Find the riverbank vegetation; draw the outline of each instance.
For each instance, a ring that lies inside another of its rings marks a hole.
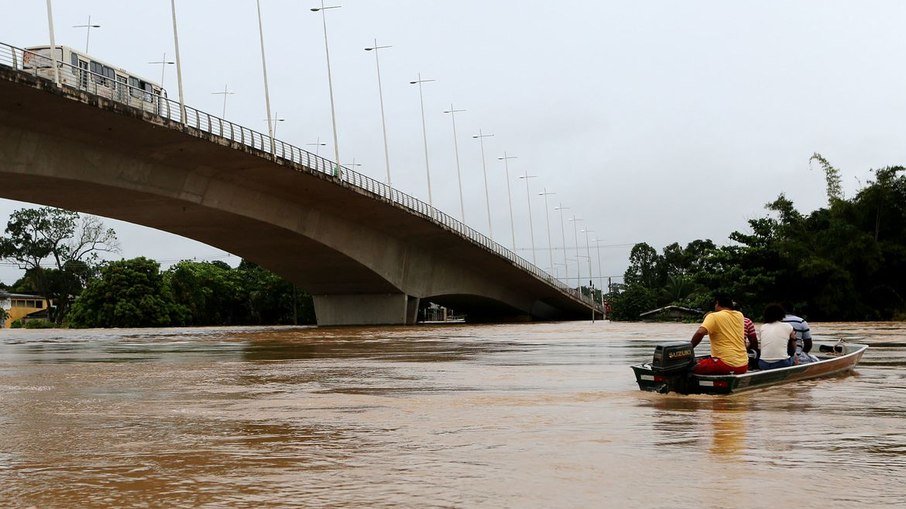
[[[136,327],[313,324],[315,320],[312,299],[282,278],[246,260],[234,268],[223,262],[182,261],[162,271],[158,262],[143,257],[117,261],[103,261],[100,254],[120,252],[115,231],[105,227],[99,218],[50,207],[36,209],[20,209],[11,214],[5,234],[0,240],[0,258],[15,262],[26,274],[10,286],[3,286],[7,291],[42,295],[53,301],[46,318],[39,323],[76,327]]]
[[[710,240],[696,240],[684,246],[674,242],[659,252],[645,242],[632,247],[623,285],[616,285],[608,295],[614,319],[635,320],[645,311],[672,304],[708,310],[712,293],[719,290],[733,294],[748,315],[758,317],[765,304],[784,301],[811,320],[879,320],[906,319],[906,177],[902,166],[873,170],[874,179],[864,184],[852,198],[845,197],[842,190],[840,172],[816,153],[812,158],[826,175],[828,205],[805,215],[783,194],[766,206],[766,216],[748,220],[749,232],[731,232],[728,244],[718,246]]]

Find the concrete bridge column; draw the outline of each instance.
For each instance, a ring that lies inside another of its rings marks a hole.
[[[401,294],[343,294],[313,295],[316,318],[319,326],[360,325],[411,324],[415,323],[418,308],[419,298]]]
[[[417,315],[419,307],[420,302],[420,298],[411,296],[408,296],[407,301],[407,308],[406,325],[414,325],[417,321]]]

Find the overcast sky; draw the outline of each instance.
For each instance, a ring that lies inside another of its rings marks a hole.
[[[549,267],[543,188],[551,192],[550,209],[560,202],[600,239],[604,275],[622,275],[630,245],[645,241],[657,247],[707,237],[722,245],[731,231],[746,228],[747,219],[764,215],[763,205],[783,191],[804,213],[826,204],[823,175],[807,161],[817,151],[842,170],[848,196],[871,176],[869,169],[903,163],[906,150],[901,124],[906,115],[906,39],[901,34],[906,21],[906,2],[894,0],[614,1],[345,0],[327,14],[341,159],[367,175],[386,179],[374,53],[362,50],[374,42],[394,46],[380,53],[393,186],[428,201],[418,88],[408,83],[419,75],[436,81],[423,86],[434,204],[456,218],[460,214],[451,118],[442,112],[451,107],[468,110],[456,115],[467,224],[487,233],[481,155],[474,133],[494,133],[485,143],[495,241],[511,245],[504,165],[496,159],[505,152],[519,157],[509,162],[518,252],[531,262],[528,207],[522,173],[529,172],[537,265]],[[259,131],[267,131],[255,0],[176,0],[186,103],[220,116],[223,96],[212,94],[229,86],[226,118]],[[320,2],[304,0],[261,0],[272,109],[279,118],[277,137],[305,149],[320,138],[322,156],[333,152],[321,15],[308,11]],[[102,27],[91,31],[89,55],[159,82],[162,67],[147,62],[174,58],[169,1],[56,1],[54,7],[57,43],[85,50],[87,20]],[[110,220],[121,238],[124,258],[144,255],[167,262],[184,258],[210,259],[228,256],[221,251],[160,232]],[[48,44],[45,1],[1,0],[0,41],[20,47]],[[178,98],[175,66],[167,66],[164,84],[171,98]],[[559,216],[549,211],[554,248],[563,248]],[[8,213],[25,204],[0,200],[0,220],[4,226]],[[566,242],[575,259],[572,223],[566,222]],[[9,284],[17,275],[5,266],[0,277]],[[584,236],[580,233],[581,256],[586,254]]]

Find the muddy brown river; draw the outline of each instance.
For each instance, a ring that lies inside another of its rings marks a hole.
[[[629,365],[650,358],[655,342],[690,338],[696,324],[581,323],[425,326],[389,328],[244,328],[59,331],[0,330],[0,507],[406,507],[619,508],[906,507],[906,323],[811,324],[816,341],[844,339],[871,345],[853,376],[803,382],[735,396],[674,396],[639,392]]]

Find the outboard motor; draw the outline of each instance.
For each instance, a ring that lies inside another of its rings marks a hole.
[[[636,375],[637,381],[641,390],[665,393],[671,391],[685,393],[690,371],[695,362],[694,348],[690,342],[671,342],[656,345],[652,362],[632,367]]]

